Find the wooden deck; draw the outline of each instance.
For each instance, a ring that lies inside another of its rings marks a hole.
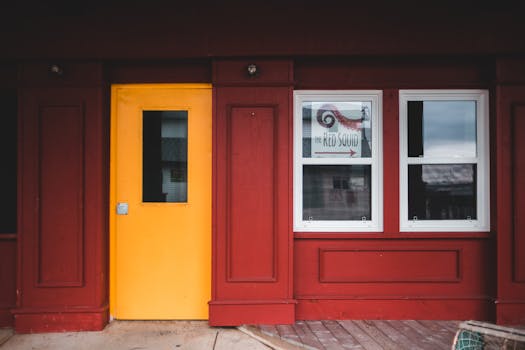
[[[322,350],[343,349],[366,350],[413,349],[428,349],[434,350],[445,349],[450,350],[460,321],[443,321],[399,320],[392,321],[388,320],[354,320],[330,321],[299,321],[292,325],[266,325],[248,326],[252,332],[262,338],[266,338],[271,345],[271,340],[286,341],[290,349],[317,349]]]

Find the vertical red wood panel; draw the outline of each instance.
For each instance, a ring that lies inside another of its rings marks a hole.
[[[4,237],[0,234],[0,314],[0,328],[5,327],[13,327],[13,317],[10,310],[15,307],[16,301],[16,268],[17,246],[17,242],[15,237]]]
[[[83,282],[83,237],[84,233],[83,220],[83,195],[84,181],[83,170],[84,158],[83,154],[84,148],[83,135],[84,113],[82,105],[64,106],[41,106],[39,118],[39,183],[38,272],[38,286],[81,286]]]
[[[276,225],[274,212],[275,184],[276,177],[274,160],[277,156],[275,152],[276,133],[275,112],[273,108],[257,107],[233,107],[228,118],[229,144],[228,154],[229,180],[228,187],[229,193],[228,262],[228,281],[275,281],[275,243]]]
[[[496,163],[497,181],[496,185],[497,213],[497,222],[496,226],[498,239],[497,250],[497,266],[498,276],[496,310],[497,322],[501,324],[523,324],[525,320],[525,279],[523,266],[525,250],[523,246],[525,239],[525,226],[523,221],[525,188],[522,181],[525,174],[524,160],[525,144],[522,133],[525,123],[525,85],[517,85],[513,80],[511,85],[506,86],[503,81],[497,88],[496,95],[496,121]],[[505,79],[505,73],[499,77]],[[499,67],[500,71],[504,67]]]
[[[512,160],[513,170],[512,174],[513,180],[513,217],[514,221],[513,226],[514,245],[513,258],[514,274],[513,278],[515,282],[525,283],[525,139],[522,134],[525,130],[525,104],[521,104],[514,107],[512,117],[511,127],[513,131],[512,143]]]
[[[290,102],[292,94],[291,83],[291,66],[289,62],[268,60],[256,63],[260,70],[260,75],[250,78],[246,72],[246,66],[253,61],[221,61],[214,64],[214,146],[213,209],[213,259],[212,298],[210,305],[209,323],[214,326],[237,325],[248,323],[290,323],[294,321],[295,303],[293,299],[291,207],[291,125]]]
[[[395,233],[399,232],[399,202],[399,107],[399,94],[397,89],[386,89],[383,94],[383,184],[383,200],[384,206],[383,213],[384,233]]]
[[[20,90],[19,183],[19,221],[18,294],[17,307],[13,310],[16,332],[32,332],[98,330],[104,327],[108,320],[107,259],[107,169],[106,146],[108,142],[107,121],[104,112],[104,88],[102,82],[102,68],[100,64],[74,63],[65,65],[63,78],[50,76],[47,64],[42,63],[22,65],[20,77],[24,85]]]

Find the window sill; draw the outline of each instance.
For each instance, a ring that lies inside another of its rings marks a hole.
[[[434,239],[488,239],[492,238],[496,235],[491,232],[400,232],[390,233],[372,232],[368,233],[364,232],[355,232],[357,233],[345,232],[338,233],[330,232],[294,232],[294,238],[297,239]]]

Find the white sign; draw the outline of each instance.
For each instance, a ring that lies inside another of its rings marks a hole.
[[[364,116],[361,102],[346,102],[324,103],[312,102],[311,127],[311,154],[313,158],[353,157],[357,158],[361,157],[362,131]]]

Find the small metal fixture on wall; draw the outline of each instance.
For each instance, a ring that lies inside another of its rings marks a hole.
[[[251,77],[255,77],[259,75],[260,73],[259,68],[256,64],[252,63],[253,64],[250,64],[246,67],[248,76]]]
[[[62,76],[64,73],[64,71],[62,67],[56,64],[52,64],[51,66],[50,64],[49,70],[50,74],[54,76]]]

